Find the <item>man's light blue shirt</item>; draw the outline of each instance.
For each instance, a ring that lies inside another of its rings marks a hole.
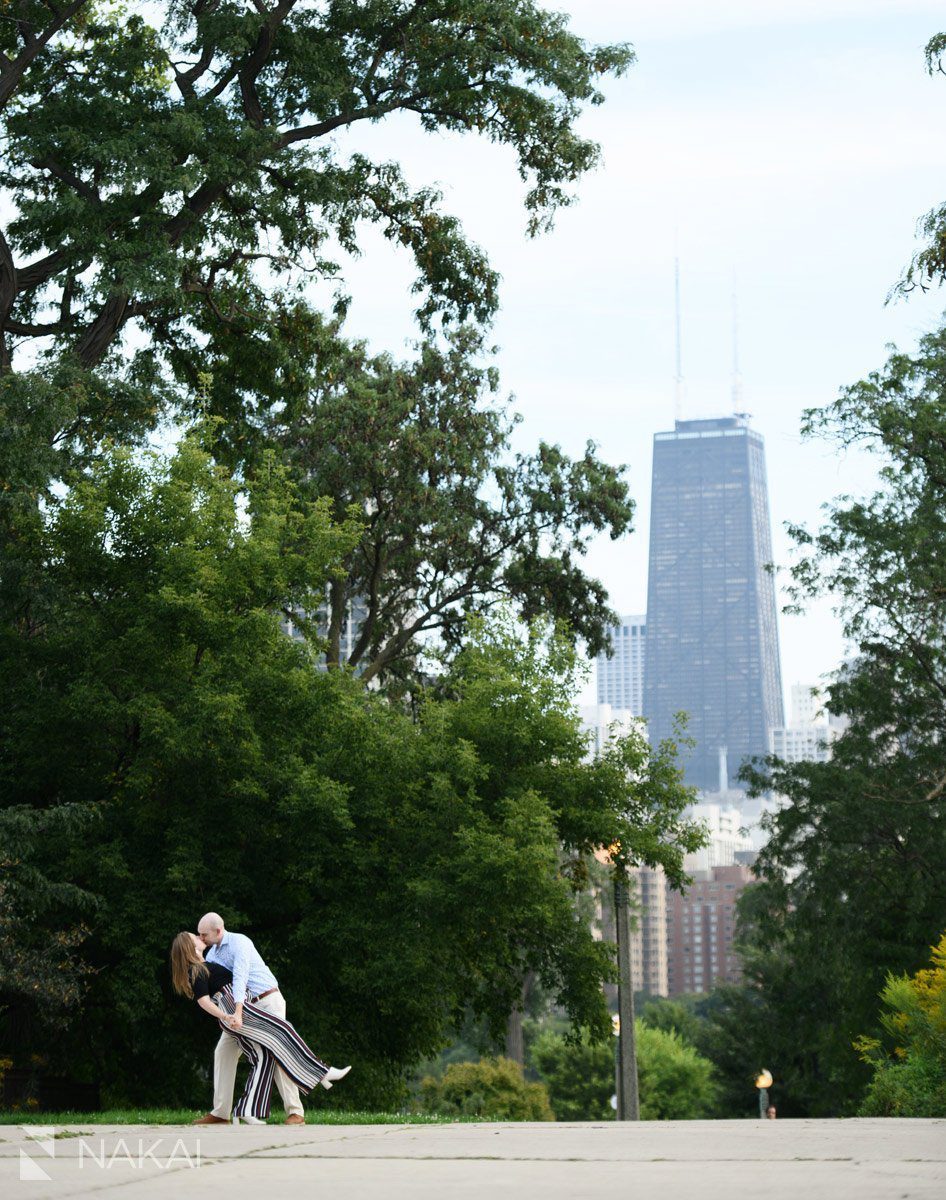
[[[210,947],[205,957],[207,962],[215,962],[231,971],[233,976],[232,990],[235,1003],[242,1003],[248,994],[254,996],[278,987],[278,981],[266,966],[250,937],[225,930],[220,944]]]

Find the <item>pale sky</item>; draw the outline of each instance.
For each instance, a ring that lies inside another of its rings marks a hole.
[[[785,521],[817,522],[820,504],[840,493],[869,487],[871,463],[798,438],[801,411],[830,402],[839,388],[882,366],[889,341],[908,348],[946,309],[946,292],[884,302],[915,247],[916,219],[946,198],[946,79],[925,74],[923,45],[946,25],[942,3],[919,0],[664,0],[659,3],[575,0],[553,6],[572,13],[572,29],[591,40],[632,42],[639,60],[623,80],[607,83],[608,102],[583,117],[583,131],[603,145],[603,165],[580,185],[578,203],[560,214],[553,233],[526,241],[521,185],[510,152],[468,137],[425,135],[408,116],[347,133],[338,145],[400,160],[414,184],[438,183],[471,237],[485,247],[503,278],[496,332],[503,385],[524,417],[516,443],[525,448],[545,437],[577,456],[590,437],[609,461],[627,464],[637,512],[635,533],[615,544],[604,538],[593,546],[586,567],[605,582],[620,613],[645,611],[652,435],[673,424],[673,261],[676,242],[681,262],[685,417],[730,411],[732,280],[737,277],[743,405],[766,440],[775,559],[781,565],[790,559]],[[376,237],[368,238],[364,256],[346,273],[354,301],[348,331],[381,349],[404,354],[412,329],[409,260]],[[812,681],[835,667],[844,652],[838,622],[824,604],[801,618],[780,616],[783,682]]]

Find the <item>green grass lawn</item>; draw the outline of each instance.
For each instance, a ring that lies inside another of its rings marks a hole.
[[[194,1119],[205,1114],[200,1110],[157,1108],[110,1110],[89,1113],[69,1112],[40,1112],[26,1109],[18,1111],[0,1111],[0,1125],[140,1125],[190,1125]],[[340,1110],[312,1111],[306,1113],[307,1124],[347,1125],[352,1124],[418,1124],[449,1123],[451,1118],[412,1113],[405,1114],[385,1112],[352,1112]],[[280,1111],[270,1117],[268,1124],[282,1125],[284,1118]],[[476,1118],[460,1118],[472,1121]]]

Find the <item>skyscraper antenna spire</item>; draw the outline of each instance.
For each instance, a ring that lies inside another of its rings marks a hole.
[[[674,265],[675,311],[675,421],[682,420],[683,396],[683,385],[681,339],[681,316],[679,256],[675,254]]]
[[[736,273],[734,268],[732,287],[732,384],[732,406],[734,414],[743,411],[742,386],[742,380],[739,363],[737,281]]]

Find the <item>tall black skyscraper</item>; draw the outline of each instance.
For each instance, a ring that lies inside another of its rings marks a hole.
[[[685,757],[687,783],[714,792],[720,784],[723,750],[731,776],[746,756],[768,753],[768,728],[784,724],[773,576],[763,569],[771,560],[771,539],[763,440],[742,414],[716,419],[676,421],[674,431],[657,433],[654,440],[644,695],[644,710],[653,744],[672,733],[672,716],[681,709],[689,714],[688,732],[696,741],[695,749]]]

